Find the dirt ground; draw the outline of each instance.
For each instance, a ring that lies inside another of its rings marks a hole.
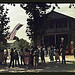
[[[10,69],[7,65],[7,67],[1,65],[0,68],[0,72],[75,72],[75,60],[73,55],[66,55],[66,64],[62,64],[60,61],[60,63],[58,62],[56,63],[54,59],[54,62],[50,62],[50,61],[49,57],[45,57],[46,64],[45,62],[45,64],[41,64],[40,57],[39,60],[39,64],[37,68],[38,69],[33,69],[33,67],[29,66],[31,67],[27,68],[24,66],[20,66],[12,68],[11,66]],[[60,57],[61,62],[62,60],[61,55]],[[54,58],[55,58],[55,57],[54,56]]]

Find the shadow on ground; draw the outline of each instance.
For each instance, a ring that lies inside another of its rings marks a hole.
[[[5,69],[4,73],[5,72],[9,72],[11,71],[18,72],[75,72],[75,62],[73,61],[67,61],[66,64],[63,64],[60,62],[61,63],[57,62],[58,63],[54,62],[50,62],[43,64],[39,63],[39,64],[37,68],[38,69],[31,69],[34,67],[30,66],[28,67],[30,68],[26,68],[26,66],[20,66],[12,68],[9,70],[7,69],[10,69],[5,67],[7,66],[0,66],[0,71],[1,69]]]
[[[64,64],[57,62],[58,63],[54,62],[50,62],[42,65],[40,63],[38,67],[38,68],[43,70],[39,71],[42,72],[73,72],[74,71],[75,73],[75,62],[71,61],[67,61],[66,64]],[[40,67],[40,65],[41,65],[41,66]]]

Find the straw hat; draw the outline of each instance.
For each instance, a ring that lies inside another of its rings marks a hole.
[[[63,36],[61,39],[62,40],[64,40]]]
[[[75,42],[71,41],[71,45],[72,44]]]

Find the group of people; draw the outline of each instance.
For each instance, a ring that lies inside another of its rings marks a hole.
[[[34,48],[33,45],[31,49],[26,49],[28,48],[24,49],[23,48],[19,50],[18,50],[15,48],[11,48],[10,57],[9,69],[12,65],[12,67],[23,65],[26,65],[27,68],[29,65],[35,66],[33,67],[36,68],[39,62],[38,63],[39,57],[39,52],[37,48],[38,47]],[[5,61],[4,59],[4,65],[7,65],[7,62],[8,52],[5,48],[4,53],[4,57]]]
[[[64,38],[61,38],[61,43],[59,48],[58,49],[57,45],[53,47],[52,45],[49,50],[50,61],[54,61],[53,55],[54,56],[55,54],[55,57],[56,63],[58,59],[60,63],[60,54],[62,57],[62,65],[63,63],[66,64],[65,56],[65,52],[66,46],[64,40]]]
[[[54,61],[54,57],[52,56],[55,56],[56,63],[58,59],[60,63],[60,54],[62,57],[62,65],[63,63],[66,64],[65,57],[65,49],[61,48],[60,49],[54,46],[55,47],[51,46],[49,50],[49,53],[50,61]]]
[[[23,48],[19,50],[18,50],[15,48],[11,48],[10,56],[11,56],[9,67],[12,67],[10,66],[14,67],[15,66],[26,65],[26,67],[30,66],[31,64],[34,68],[38,68],[37,67],[39,63],[39,56],[41,59],[41,63],[45,63],[45,55],[46,57],[49,56],[50,60],[50,61],[54,61],[54,54],[55,56],[56,63],[58,59],[60,63],[60,56],[62,53],[62,64],[65,63],[66,65],[65,56],[65,47],[63,39],[61,42],[61,46],[59,50],[57,46],[50,45],[52,46],[49,47],[44,45],[35,47],[32,46],[31,49],[26,49],[28,48],[24,49]],[[7,58],[7,54],[6,56],[5,63],[6,63]]]
[[[14,60],[15,62],[15,66],[17,66],[17,61],[19,66],[20,64],[19,63],[19,59],[18,52],[15,50],[16,48],[13,49],[12,47],[11,52],[10,54],[11,58],[9,66],[10,68],[11,64],[13,68],[14,66]]]

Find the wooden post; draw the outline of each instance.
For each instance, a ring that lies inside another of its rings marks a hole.
[[[55,46],[56,44],[56,34],[54,35],[55,37]]]
[[[42,36],[42,43],[44,46],[44,36]]]

